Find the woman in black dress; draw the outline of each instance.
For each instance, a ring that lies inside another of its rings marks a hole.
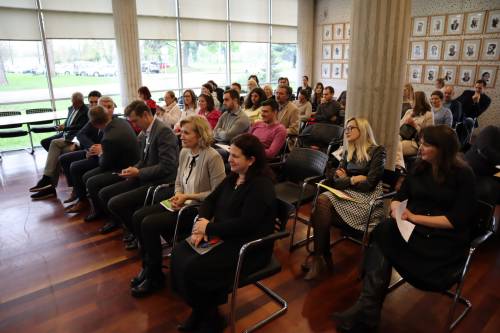
[[[419,150],[421,156],[412,172],[405,180],[391,204],[391,218],[377,225],[372,234],[371,243],[366,253],[364,267],[363,288],[357,302],[345,312],[333,315],[340,323],[339,328],[345,332],[364,331],[378,326],[381,310],[390,280],[392,266],[408,282],[419,289],[431,291],[441,291],[450,288],[454,282],[454,274],[465,262],[470,240],[470,232],[476,199],[474,175],[471,169],[463,162],[457,159],[459,145],[456,135],[452,129],[445,125],[422,128],[422,138]],[[407,199],[407,207],[400,217],[416,225],[407,243],[402,237],[394,219],[399,205]]]
[[[199,217],[194,226],[190,239],[180,243],[173,249],[171,261],[171,277],[172,287],[186,302],[192,309],[192,313],[187,320],[177,327],[182,331],[190,331],[198,329],[202,332],[221,332],[223,328],[223,320],[217,310],[217,306],[227,302],[227,293],[233,281],[240,248],[245,243],[265,236],[273,232],[275,216],[275,193],[271,172],[266,163],[264,147],[256,137],[250,134],[242,134],[234,139],[231,145],[229,161],[231,168],[231,173],[205,200],[199,210]],[[270,245],[249,253],[245,260],[245,267],[242,273],[254,271],[268,264],[274,248]],[[205,239],[219,238],[223,242],[203,255],[198,254],[188,242],[195,246]]]

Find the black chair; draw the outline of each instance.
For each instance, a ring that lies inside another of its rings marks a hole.
[[[56,132],[55,126],[58,125],[58,120],[47,120],[45,121],[40,121],[27,124],[29,133],[31,148],[31,153],[35,152],[34,151],[34,147],[32,137],[32,133],[45,133]],[[27,115],[45,113],[51,113],[55,111],[50,108],[38,108],[34,109],[27,109],[26,112]]]
[[[343,139],[344,128],[340,126],[332,124],[322,123],[313,123],[305,127],[299,135],[298,146],[300,147],[307,148],[316,147],[320,150],[324,152],[328,155],[342,145]]]
[[[290,252],[306,243],[307,239],[301,240],[295,243],[294,241],[297,219],[306,224],[310,222],[298,216],[298,211],[303,203],[310,201],[314,198],[316,191],[316,187],[315,183],[324,178],[324,174],[328,159],[327,155],[320,151],[307,148],[295,148],[287,157],[284,162],[271,164],[274,168],[280,167],[279,173],[283,181],[275,185],[276,194],[278,198],[294,206],[294,220],[291,234],[290,247]]]
[[[476,207],[476,220],[473,229],[473,234],[470,245],[468,255],[462,267],[456,272],[454,277],[455,281],[455,291],[445,290],[439,292],[453,299],[453,302],[449,310],[447,326],[449,331],[453,330],[456,326],[465,316],[469,312],[472,307],[472,303],[461,295],[463,285],[474,253],[480,245],[497,232],[498,227],[494,215],[494,207],[485,202],[478,200]],[[456,306],[459,301],[465,308],[456,319],[454,319]],[[395,287],[390,288],[390,292],[398,286],[405,282],[402,278]]]
[[[0,128],[0,138],[9,138],[25,136],[29,134],[29,132],[23,129],[23,124],[12,124],[8,125],[1,125]],[[20,116],[21,115],[21,111],[2,111],[4,112],[0,112],[0,117],[16,116]]]

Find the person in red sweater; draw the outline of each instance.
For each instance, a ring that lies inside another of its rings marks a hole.
[[[202,116],[207,119],[212,129],[216,126],[221,114],[220,110],[215,109],[215,104],[214,99],[211,95],[205,94],[201,94],[198,99],[198,109],[199,107],[198,115]]]

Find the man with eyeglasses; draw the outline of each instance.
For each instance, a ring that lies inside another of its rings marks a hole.
[[[342,107],[338,102],[333,99],[334,93],[334,88],[330,86],[326,86],[323,92],[324,103],[319,105],[314,117],[316,122],[321,123],[327,123],[334,124],[342,126],[343,122],[342,120],[341,111]]]

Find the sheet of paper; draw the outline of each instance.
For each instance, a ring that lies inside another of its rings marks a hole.
[[[401,202],[396,212],[396,220],[398,228],[403,238],[407,243],[412,233],[415,226],[414,224],[406,220],[403,220],[401,217],[407,206],[407,200]]]
[[[227,151],[228,153],[230,150],[230,145],[220,144],[222,143],[218,143],[215,145]]]
[[[317,183],[316,184],[324,188],[333,194],[337,197],[341,199],[347,200],[355,202],[360,202],[348,194],[342,191],[323,184]]]

